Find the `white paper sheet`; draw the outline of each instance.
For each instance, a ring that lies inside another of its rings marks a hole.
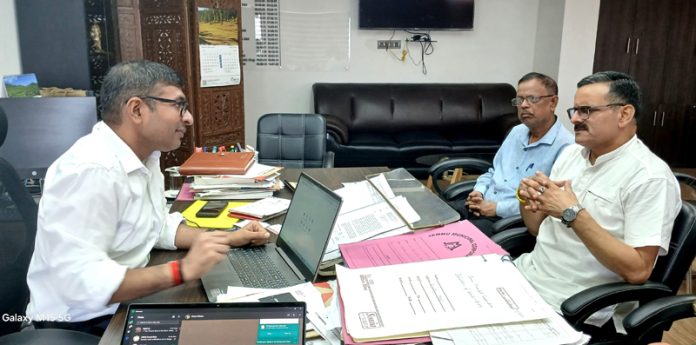
[[[357,341],[363,341],[418,334],[430,331],[488,324],[505,323],[542,319],[550,316],[553,311],[510,262],[503,261],[499,255],[487,255],[358,269],[348,269],[337,265],[337,276],[340,287],[340,293],[345,309],[345,320],[348,333]]]

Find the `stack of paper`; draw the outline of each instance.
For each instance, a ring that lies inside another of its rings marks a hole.
[[[279,179],[281,167],[274,167],[254,162],[244,174],[236,175],[194,175],[194,180],[190,187],[194,194],[194,199],[204,199],[208,200],[219,199],[260,199],[271,197],[273,192],[282,188],[282,184]]]
[[[276,197],[271,197],[263,199],[239,207],[229,208],[229,215],[236,218],[239,218],[255,220],[265,220],[276,216],[286,212],[290,204],[290,200]]]
[[[516,269],[512,263],[495,254],[428,261],[358,269],[347,269],[337,265],[337,275],[341,300],[344,308],[345,331],[356,342],[363,342],[428,336],[430,331],[485,325],[523,322],[550,318],[554,312]]]

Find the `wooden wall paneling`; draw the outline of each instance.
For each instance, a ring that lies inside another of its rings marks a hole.
[[[121,61],[125,61],[143,59],[142,44],[140,22],[139,0],[117,0],[117,6],[118,30],[120,47]]]
[[[196,87],[196,95],[199,106],[198,110],[199,114],[193,114],[199,123],[196,132],[196,142],[198,146],[215,146],[224,145],[228,146],[238,143],[244,145],[244,134],[243,75],[239,85],[233,85],[217,87]],[[234,10],[237,14],[237,41],[239,49],[238,59],[241,63],[242,50],[241,41],[241,0],[196,0],[194,8],[201,7]],[[198,68],[200,60],[198,49],[198,20],[194,18],[193,36],[195,53],[192,54],[194,67]],[[198,69],[197,73],[200,81],[200,73]],[[193,15],[197,14],[192,11]]]
[[[598,30],[595,49],[595,56],[593,70],[595,72],[607,70],[614,70],[628,73],[632,56],[630,53],[635,42],[635,37],[632,38],[637,0],[602,0],[600,4],[600,9],[598,21]]]
[[[197,80],[196,76],[192,70],[192,55],[189,18],[189,8],[187,0],[146,0],[139,3],[143,58],[149,60],[162,63],[174,69],[184,80],[184,91],[189,101],[189,107],[194,116],[198,105],[194,96]],[[187,132],[179,149],[169,152],[163,153],[161,160],[161,165],[163,169],[170,166],[180,165],[193,151],[194,145],[193,132],[195,132],[196,124],[194,120],[194,125]]]

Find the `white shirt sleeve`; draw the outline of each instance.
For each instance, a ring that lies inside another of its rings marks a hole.
[[[41,208],[38,219],[38,229],[34,259],[37,263],[33,268],[37,280],[48,282],[64,304],[90,310],[99,310],[104,308],[124,278],[127,268],[111,259],[109,255],[118,255],[118,253],[109,253],[116,238],[117,226],[122,211],[119,199],[113,196],[123,194],[116,191],[124,187],[106,170],[99,167],[85,167],[66,174],[57,173],[41,200]],[[41,298],[33,294],[31,298]],[[30,283],[33,276],[30,271]]]

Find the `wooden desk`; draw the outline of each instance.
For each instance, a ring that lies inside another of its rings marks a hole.
[[[282,173],[282,178],[292,181],[297,181],[302,170],[324,184],[332,190],[340,188],[342,182],[355,182],[364,180],[366,175],[388,171],[386,167],[367,167],[365,168],[343,168],[321,169],[285,169]],[[206,296],[200,280],[195,280],[151,295],[131,302],[146,303],[187,302],[207,302]],[[125,315],[128,303],[122,303],[115,314],[99,344],[104,345],[116,345],[120,343],[125,321]],[[148,265],[155,265],[165,263],[185,256],[186,250],[169,251],[161,250],[153,250]],[[176,203],[172,206],[172,210],[183,210],[189,203]],[[276,196],[291,198],[290,192],[285,189],[278,192]],[[280,223],[284,217],[276,217],[273,222]]]

